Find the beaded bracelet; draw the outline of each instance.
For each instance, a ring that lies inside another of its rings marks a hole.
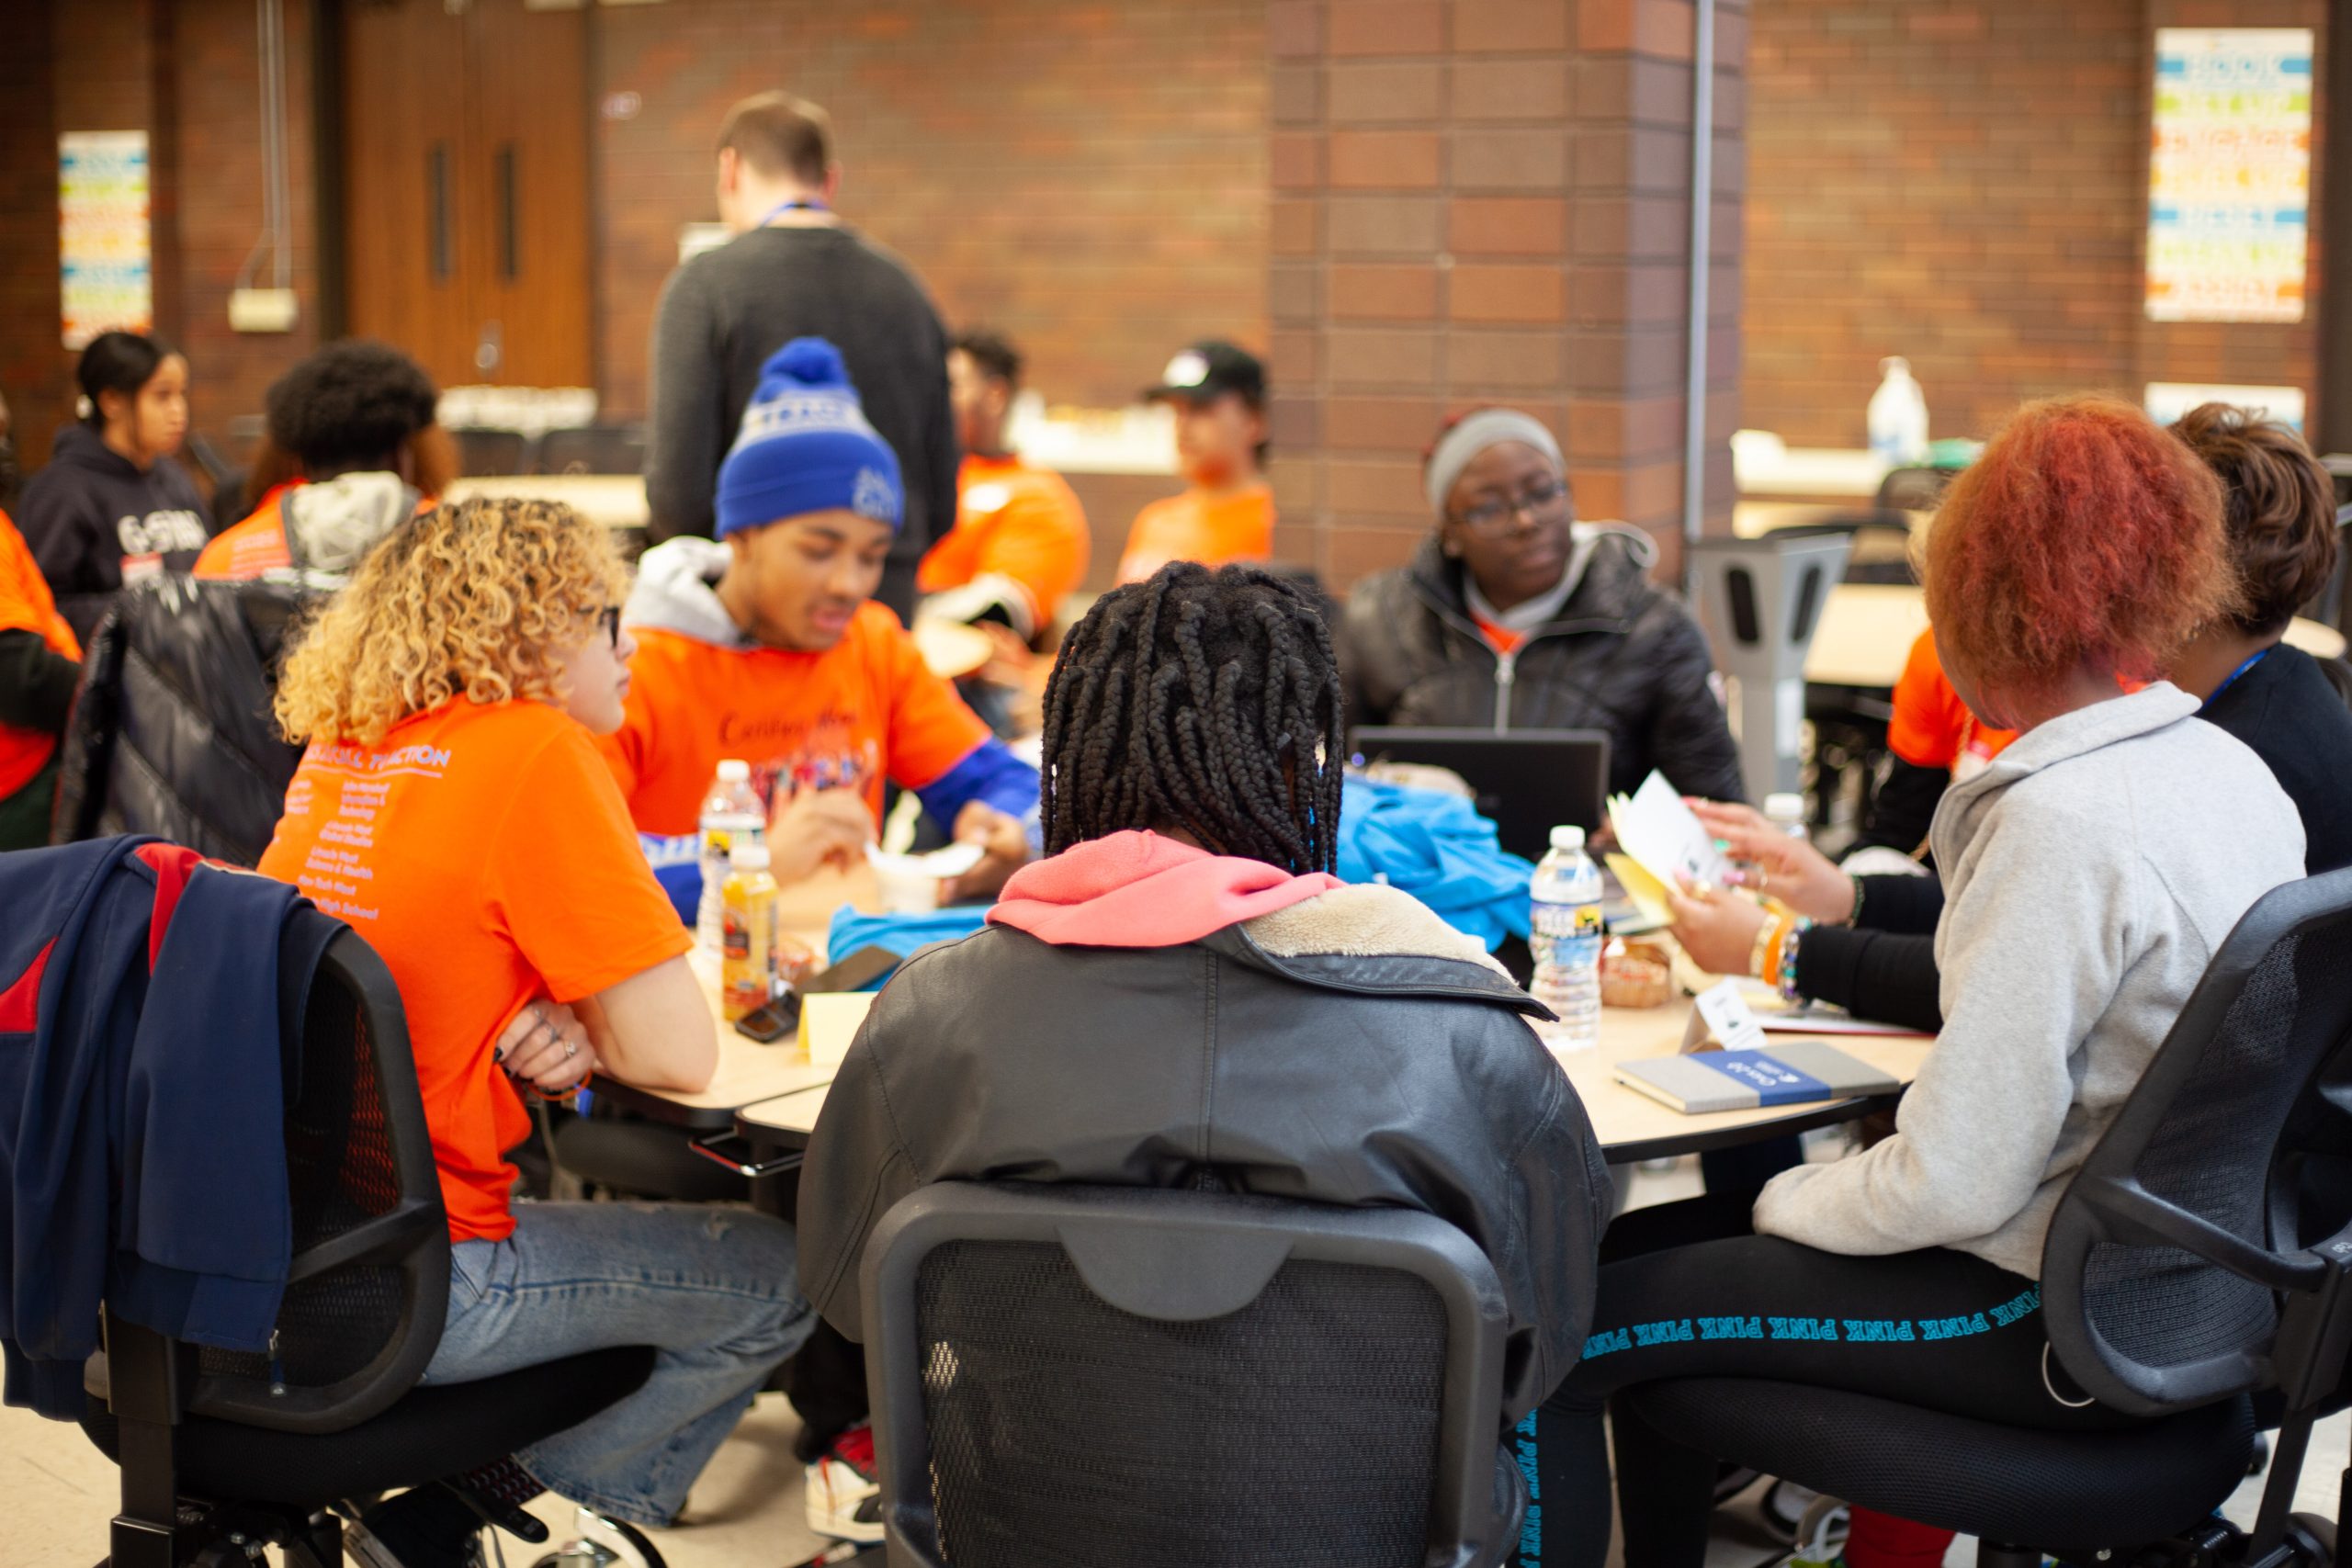
[[[1748,961],[1747,973],[1752,977],[1766,978],[1771,972],[1769,966],[1771,948],[1787,921],[1787,916],[1768,916],[1758,928]]]
[[[1798,919],[1779,942],[1774,979],[1777,988],[1783,999],[1792,1003],[1800,1000],[1796,979],[1801,938],[1815,923],[1809,919]]]
[[[1865,884],[1860,876],[1849,876],[1854,889],[1852,903],[1843,923],[1849,927],[1858,927],[1865,894]]]

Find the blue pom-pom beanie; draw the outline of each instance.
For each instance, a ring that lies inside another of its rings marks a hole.
[[[898,528],[904,513],[900,468],[895,454],[866,420],[838,349],[825,338],[805,337],[789,342],[768,359],[734,444],[720,467],[715,505],[717,536],[811,513],[842,508]]]

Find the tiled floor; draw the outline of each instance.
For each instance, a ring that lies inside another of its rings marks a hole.
[[[800,1468],[791,1458],[797,1420],[781,1396],[765,1395],[718,1454],[691,1496],[687,1523],[659,1534],[658,1543],[673,1568],[790,1568],[813,1557],[823,1544],[804,1528]],[[19,1409],[0,1409],[0,1562],[6,1568],[89,1568],[105,1551],[107,1523],[116,1510],[115,1468],[73,1427],[51,1423]],[[2322,1424],[2304,1468],[2297,1507],[2331,1515],[2352,1443],[2352,1414]],[[1760,1527],[1752,1495],[1718,1512],[1708,1568],[1759,1568],[1781,1551]],[[1636,1204],[1661,1201],[1696,1190],[1696,1173],[1686,1165],[1670,1171],[1636,1174],[1630,1197]],[[2227,1509],[2233,1518],[2250,1523],[2261,1486],[2257,1480],[2241,1490]],[[503,1541],[511,1568],[530,1568],[539,1551],[510,1538]],[[547,1497],[534,1510],[563,1535],[569,1511]],[[1972,1562],[1972,1543],[1962,1540],[1946,1561],[1956,1567]]]

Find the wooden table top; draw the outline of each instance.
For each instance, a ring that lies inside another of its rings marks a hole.
[[[1615,1064],[1640,1057],[1672,1055],[1679,1048],[1692,1007],[1687,997],[1652,1010],[1603,1009],[1600,1043],[1590,1049],[1558,1054],[1611,1164],[1755,1141],[1858,1117],[1871,1108],[1872,1100],[1860,1099],[1688,1115],[1616,1081]],[[812,1084],[742,1107],[735,1121],[747,1135],[780,1148],[804,1145],[823,1107],[827,1086]],[[1933,1041],[1920,1036],[1838,1035],[1830,1043],[1907,1084],[1917,1074]],[[1790,1034],[1770,1036],[1771,1042],[1806,1037]]]
[[[701,974],[718,1031],[719,1063],[711,1086],[696,1094],[643,1089],[604,1077],[590,1087],[655,1119],[705,1131],[730,1126],[738,1108],[830,1081],[833,1069],[812,1067],[800,1055],[793,1036],[765,1045],[742,1035],[723,1017],[716,974]],[[825,960],[825,936],[833,913],[846,903],[868,909],[877,907],[872,871],[862,865],[850,874],[828,871],[782,890],[779,899],[779,928]]]

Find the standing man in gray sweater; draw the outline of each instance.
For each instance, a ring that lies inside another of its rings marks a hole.
[[[777,90],[746,98],[730,109],[720,133],[717,156],[718,210],[737,238],[679,266],[663,288],[653,334],[646,480],[653,540],[712,534],[715,479],[769,355],[794,337],[821,335],[838,345],[868,418],[899,458],[906,484],[904,523],[876,595],[905,621],[912,615],[916,566],[930,545],[956,518],[958,455],[945,376],[946,333],[928,296],[905,263],[846,226],[832,209],[841,173],[832,156],[831,119],[822,108]]]

